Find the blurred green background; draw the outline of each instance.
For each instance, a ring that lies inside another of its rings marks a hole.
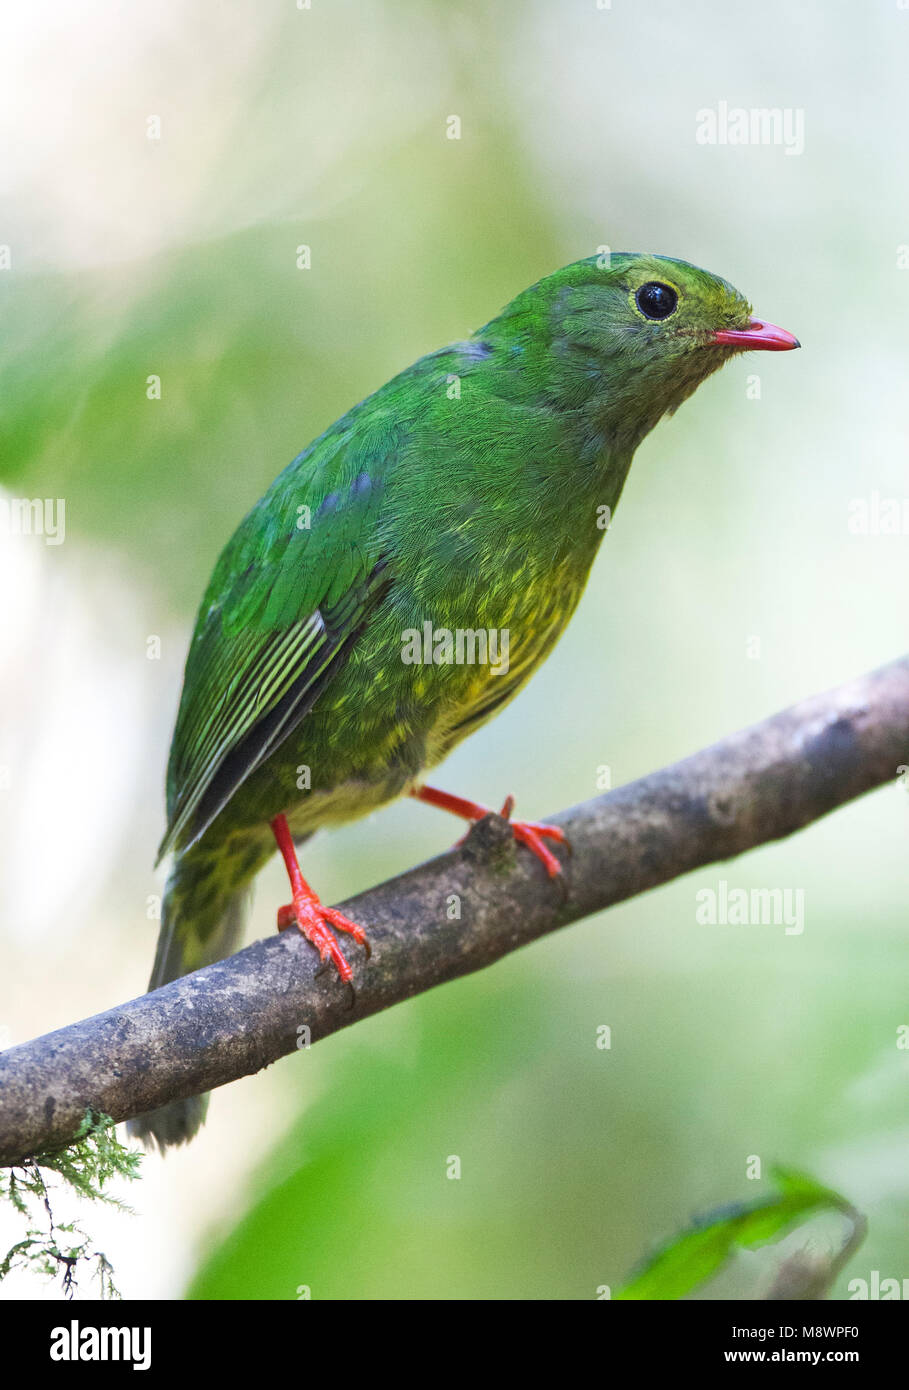
[[[0,486],[6,496],[66,499],[66,543],[0,535],[0,1026],[16,1042],[113,1005],[143,990],[155,946],[153,857],[163,825],[163,773],[191,620],[215,557],[238,520],[287,461],[344,410],[422,353],[470,333],[531,281],[602,246],[680,255],[732,280],[765,316],[799,335],[802,353],[737,360],[644,442],[579,613],[553,658],[515,704],[449,759],[439,785],[535,817],[595,794],[602,765],[618,785],[905,650],[907,536],[850,532],[853,500],[905,497],[909,186],[904,178],[909,13],[892,0],[812,0],[731,7],[722,0],[492,3],[283,3],[134,7],[103,0],[20,7],[0,54],[0,244],[10,247],[10,269],[0,270]],[[84,1218],[131,1296],[233,1298],[594,1298],[698,1211],[764,1194],[774,1161],[801,1168],[842,1191],[869,1215],[869,1239],[840,1278],[908,1275],[907,1062],[895,1032],[906,1019],[909,796],[895,783],[788,841],[688,877],[333,1038],[215,1096],[206,1128],[188,1151],[148,1160],[129,1215],[93,1211]],[[458,832],[452,820],[408,802],[313,842],[306,872],[330,903],[444,849]],[[724,878],[732,885],[805,889],[807,929],[698,926],[694,895]],[[803,110],[806,147],[699,145],[696,113],[718,104]],[[719,1292],[752,1297],[772,1275],[772,1258],[744,1255]],[[254,932],[271,932],[282,879],[273,863],[258,882]],[[10,1281],[5,1293],[40,1297],[38,1286]],[[600,1025],[612,1027],[611,1050],[595,1046]],[[161,400],[146,398],[148,376],[161,377]],[[745,1178],[751,1154],[769,1177]]]

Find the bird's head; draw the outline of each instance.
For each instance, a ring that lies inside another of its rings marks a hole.
[[[576,262],[547,277],[519,296],[478,337],[497,335],[513,356],[513,363],[537,374],[542,393],[557,408],[590,410],[613,441],[633,448],[663,414],[672,413],[704,379],[737,353],[752,350],[786,351],[800,346],[794,335],[752,315],[750,303],[727,281],[681,260],[649,254],[615,253]]]

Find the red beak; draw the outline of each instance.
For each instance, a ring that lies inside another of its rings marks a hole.
[[[752,318],[747,328],[742,330],[717,330],[709,342],[737,347],[743,350],[760,350],[783,351],[800,348],[799,340],[787,331],[763,320]]]

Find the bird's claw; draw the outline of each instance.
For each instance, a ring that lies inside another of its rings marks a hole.
[[[351,990],[350,1008],[354,1006],[356,997],[352,981],[352,970],[343,953],[335,935],[335,931],[346,933],[365,949],[367,961],[371,955],[371,947],[364,930],[337,910],[307,897],[302,897],[280,908],[277,915],[277,927],[280,932],[295,926],[318,951],[322,963],[313,978],[319,978],[333,963],[342,982]]]
[[[511,819],[514,807],[514,796],[510,794],[505,799],[499,814],[511,827],[514,839],[528,848],[543,865],[551,879],[561,879],[563,871],[559,860],[543,842],[547,838],[564,845],[569,843],[560,827],[535,822],[515,821]],[[411,794],[420,799],[475,823],[494,813],[489,808],[479,803],[425,786],[413,788]],[[456,843],[461,846],[466,836]]]
[[[558,859],[544,843],[545,837],[565,846],[571,853],[571,846],[564,833],[559,827],[543,823],[511,819],[515,800],[513,794],[508,794],[498,814],[509,823],[516,842],[524,845],[543,865],[549,877],[560,881],[564,887],[563,868]]]
[[[542,863],[550,878],[561,878],[563,873],[562,866],[558,859],[544,843],[544,837],[563,844],[565,840],[563,832],[557,827],[535,822],[512,821],[511,824],[515,840],[525,845]]]

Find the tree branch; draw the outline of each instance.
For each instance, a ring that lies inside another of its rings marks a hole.
[[[702,866],[786,836],[876,786],[895,780],[899,766],[909,764],[909,656],[825,694],[811,698],[674,765],[550,818],[567,832],[574,852],[565,862],[565,892],[547,879],[539,863],[515,845],[504,821],[490,816],[473,829],[465,845],[341,905],[370,932],[374,957],[355,966],[356,1006],[330,971],[314,978],[319,961],[312,949],[295,931],[269,937],[222,961],[130,1002],[0,1054],[0,1165],[67,1144],[88,1109],[123,1120],[177,1098],[209,1090],[256,1071],[297,1048],[304,1025],[312,1041],[448,980],[480,969],[542,935]]]

